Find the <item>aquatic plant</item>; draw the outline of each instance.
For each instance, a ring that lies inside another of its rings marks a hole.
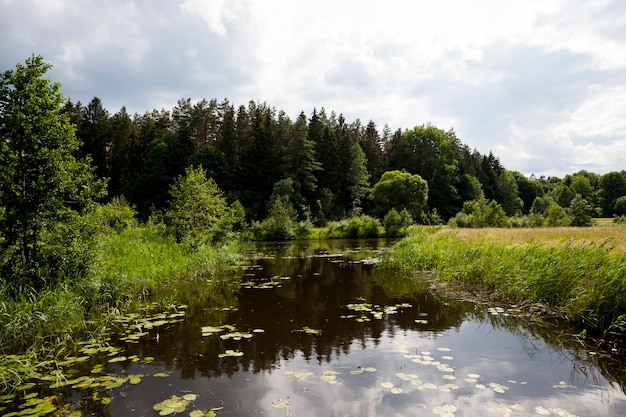
[[[450,281],[483,289],[493,297],[525,302],[538,303],[561,314],[571,323],[600,337],[626,338],[626,258],[612,255],[611,238],[600,242],[589,242],[572,239],[561,245],[543,244],[538,238],[524,242],[507,241],[489,233],[461,237],[451,229],[433,229],[421,228],[414,231],[412,236],[399,242],[389,251],[383,254],[379,267],[384,270],[391,270],[415,277],[419,271],[434,271],[433,279],[437,281]]]

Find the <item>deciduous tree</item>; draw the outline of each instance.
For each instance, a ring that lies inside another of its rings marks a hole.
[[[0,260],[1,279],[20,285],[43,287],[46,281],[64,276],[75,276],[87,269],[89,261],[88,238],[76,220],[77,214],[89,208],[94,199],[104,195],[105,183],[94,179],[93,171],[88,158],[78,162],[74,154],[80,146],[68,114],[62,110],[66,100],[60,92],[60,84],[51,82],[43,76],[52,67],[40,56],[33,56],[26,60],[25,65],[17,64],[15,69],[6,71],[0,75],[0,206],[5,214],[0,219],[0,244],[2,252]]]

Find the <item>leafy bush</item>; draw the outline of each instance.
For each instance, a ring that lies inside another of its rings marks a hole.
[[[130,206],[127,200],[123,196],[113,198],[112,201],[105,205],[99,205],[90,216],[92,221],[100,227],[104,229],[111,229],[118,233],[137,224],[135,217],[135,212],[134,208]]]
[[[399,213],[394,207],[385,215],[383,222],[385,230],[385,234],[390,237],[395,237],[402,236],[406,235],[406,231],[409,226],[413,223],[413,219],[408,210],[404,209]]]
[[[613,223],[620,224],[626,224],[626,216],[624,215],[620,215],[622,216],[618,216],[613,219]]]
[[[256,240],[277,241],[290,240],[295,238],[297,225],[297,213],[291,204],[283,198],[276,198],[271,206],[269,216],[261,222],[255,222],[252,227],[253,235]]]
[[[449,220],[449,225],[455,227],[477,228],[486,227],[506,227],[510,226],[510,222],[500,204],[493,200],[487,201],[484,197],[477,200],[466,201],[461,212]]]
[[[571,221],[570,217],[567,214],[564,208],[559,205],[553,202],[544,212],[544,216],[546,220],[546,225],[552,227],[570,226]]]
[[[332,239],[343,238],[369,238],[378,237],[382,235],[383,228],[379,220],[370,216],[365,215],[361,216],[356,216],[336,222],[331,222],[328,226],[327,237]]]
[[[593,222],[591,215],[593,208],[580,194],[577,194],[571,202],[568,213],[571,218],[571,226],[582,226],[586,227],[591,226]]]
[[[614,213],[619,216],[619,215],[624,216],[622,215],[626,215],[626,196],[622,196],[622,197],[617,198],[614,205]]]
[[[189,167],[170,189],[171,200],[170,208],[165,217],[168,228],[175,237],[177,242],[182,243],[193,250],[226,238],[232,230],[234,220],[222,192],[212,178],[207,178],[206,173],[202,167],[197,168]]]
[[[517,228],[525,228],[540,227],[544,226],[545,222],[545,218],[541,215],[537,214],[532,214],[528,215],[520,216],[515,216],[510,219],[510,223],[512,227]]]

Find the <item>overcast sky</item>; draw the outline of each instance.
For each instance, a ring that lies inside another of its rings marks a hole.
[[[373,120],[381,130],[386,123],[393,131],[430,123],[445,130],[453,127],[461,141],[485,155],[492,150],[506,168],[534,175],[561,176],[583,169],[600,174],[626,169],[626,1],[583,0],[377,0],[0,0],[0,70],[11,69],[35,52],[55,66],[48,77],[63,84],[62,92],[71,100],[87,103],[96,95],[113,114],[125,105],[131,113],[174,107],[179,98],[229,100],[237,106],[254,99],[284,111],[294,120],[302,110],[309,116],[315,107],[344,114],[348,122]]]

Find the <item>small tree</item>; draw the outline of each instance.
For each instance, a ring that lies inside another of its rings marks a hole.
[[[394,207],[385,215],[383,223],[387,237],[394,237],[401,236],[405,235],[408,227],[413,224],[413,220],[411,215],[405,208],[399,213]]]
[[[569,215],[571,219],[571,226],[580,226],[587,227],[592,225],[592,219],[591,214],[594,208],[578,193],[572,201],[568,210]]]
[[[505,227],[509,226],[509,220],[500,204],[493,200],[486,200],[484,197],[479,199],[464,202],[463,210],[454,217],[450,219],[449,224],[452,226],[476,228],[487,227]]]
[[[212,178],[207,178],[206,173],[202,167],[190,167],[185,170],[185,175],[180,177],[170,189],[171,198],[169,211],[166,216],[168,226],[178,242],[188,245],[193,249],[212,243],[226,236],[232,230],[233,220],[224,196]]]
[[[617,198],[614,205],[614,212],[617,216],[621,216],[626,215],[626,196],[622,196],[622,197]]]
[[[397,210],[407,209],[413,219],[420,219],[428,198],[428,184],[422,177],[416,174],[413,175],[405,171],[396,171],[388,171],[383,174],[379,182],[375,184],[371,195],[378,213],[386,213],[393,208]]]
[[[551,203],[546,209],[544,213],[546,220],[547,225],[551,227],[568,226],[570,225],[571,221],[570,217],[566,213],[565,209],[556,203]]]
[[[91,256],[89,249],[92,230],[79,220],[79,215],[92,207],[93,200],[105,195],[105,182],[95,180],[89,158],[79,162],[75,157],[79,144],[67,113],[63,111],[65,99],[60,92],[60,84],[51,82],[43,76],[52,67],[39,56],[31,56],[24,65],[17,64],[16,68],[0,74],[0,204],[3,214],[0,219],[0,279],[16,284],[40,288],[47,282],[63,276],[76,277],[88,268]]]

